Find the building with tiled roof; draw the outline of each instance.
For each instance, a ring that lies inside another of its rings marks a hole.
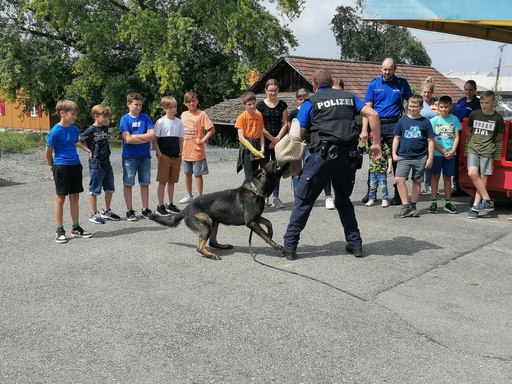
[[[367,62],[359,62],[330,59],[310,58],[294,56],[285,56],[276,61],[250,88],[257,96],[258,101],[265,98],[264,88],[267,80],[276,79],[280,85],[279,98],[287,102],[290,111],[296,107],[295,93],[298,89],[303,88],[313,91],[312,77],[314,72],[319,69],[328,69],[334,78],[343,78],[346,90],[355,94],[363,100],[369,83],[374,79],[381,76],[381,63]],[[435,89],[434,96],[439,97],[446,94],[457,100],[463,96],[463,90],[434,68],[430,67],[407,65],[398,65],[396,75],[406,78],[411,86],[416,86],[416,93],[421,93],[421,82],[429,76],[434,79]],[[237,117],[244,109],[239,98],[225,101],[206,110],[210,118],[215,125],[223,125],[234,126]]]

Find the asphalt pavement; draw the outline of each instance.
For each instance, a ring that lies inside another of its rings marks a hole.
[[[359,202],[365,191],[365,172],[358,172],[353,198],[367,256],[358,260],[344,251],[345,243],[337,212],[324,209],[324,198],[319,199],[302,234],[296,261],[289,262],[255,235],[251,241],[255,259],[250,255],[248,228],[220,226],[218,241],[234,245],[232,250],[214,250],[223,260],[208,260],[196,252],[197,236],[183,224],[172,230],[145,219],[129,223],[125,218],[121,174],[116,173],[116,188],[112,208],[124,219],[100,225],[89,222],[88,193],[80,194],[80,220],[83,227],[95,235],[89,239],[70,239],[67,244],[56,244],[53,212],[54,184],[50,181],[0,187],[2,249],[0,261],[0,383],[435,383],[512,383],[512,236],[512,203],[497,201],[495,211],[476,220],[468,220],[469,197],[452,199],[462,214],[427,214],[430,196],[419,198],[420,218],[394,219],[397,207],[381,208],[380,203],[370,209]],[[244,180],[243,172],[237,175],[235,161],[223,159],[209,163],[210,174],[204,178],[205,193],[238,186]],[[290,216],[293,197],[290,178],[281,181],[281,196],[285,209],[267,208],[264,214],[274,225],[274,238],[280,245]],[[153,170],[150,192],[151,209],[156,209],[156,170]],[[134,205],[139,218],[141,207],[139,189],[134,187]],[[182,174],[174,198],[180,200],[185,193]],[[69,238],[71,224],[66,204],[63,222]]]

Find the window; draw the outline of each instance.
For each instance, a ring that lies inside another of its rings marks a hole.
[[[5,116],[5,102],[4,100],[0,100],[0,116]]]
[[[27,116],[32,117],[42,117],[41,108],[42,110],[41,105],[37,106],[33,106],[27,114]]]

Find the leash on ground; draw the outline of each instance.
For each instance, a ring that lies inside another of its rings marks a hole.
[[[252,248],[252,238],[253,230],[251,230],[249,238],[249,251],[254,261],[259,264],[276,270],[295,275],[323,284],[331,288],[346,294],[366,303],[367,299],[342,289],[331,284],[316,278],[307,275],[277,267],[264,263],[256,259],[256,254],[253,253]]]

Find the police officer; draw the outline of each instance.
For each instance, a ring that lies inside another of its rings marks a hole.
[[[332,77],[328,70],[318,70],[313,75],[313,88],[316,93],[303,103],[297,117],[300,123],[302,135],[307,129],[310,134],[310,140],[309,149],[312,154],[307,160],[299,177],[296,189],[296,197],[287,231],[284,237],[284,250],[283,254],[287,260],[294,260],[301,232],[305,227],[312,208],[317,198],[322,191],[328,180],[332,180],[332,185],[336,194],[335,205],[345,232],[345,238],[347,242],[346,250],[358,257],[363,257],[362,242],[353,206],[350,199],[354,184],[356,168],[359,153],[357,147],[359,134],[356,128],[355,117],[358,113],[369,119],[373,129],[374,135],[379,135],[380,127],[378,114],[356,96],[348,92],[332,88]],[[372,150],[375,154],[376,159],[381,157],[381,145],[372,145]]]
[[[368,87],[364,100],[368,106],[374,108],[378,114],[380,119],[381,134],[385,143],[392,149],[394,134],[394,129],[403,111],[403,105],[412,95],[410,87],[406,79],[395,76],[396,64],[392,58],[386,58],[382,64],[382,76],[371,81]],[[366,141],[368,137],[368,120],[363,119],[363,126],[361,136],[361,140]],[[401,201],[395,183],[395,192],[394,197],[390,202],[391,205],[401,205]],[[362,200],[363,204],[368,201],[369,195],[370,176],[368,172],[368,192]],[[393,169],[394,175],[396,170],[396,162],[393,162]],[[370,122],[370,128],[373,132],[373,127]]]

